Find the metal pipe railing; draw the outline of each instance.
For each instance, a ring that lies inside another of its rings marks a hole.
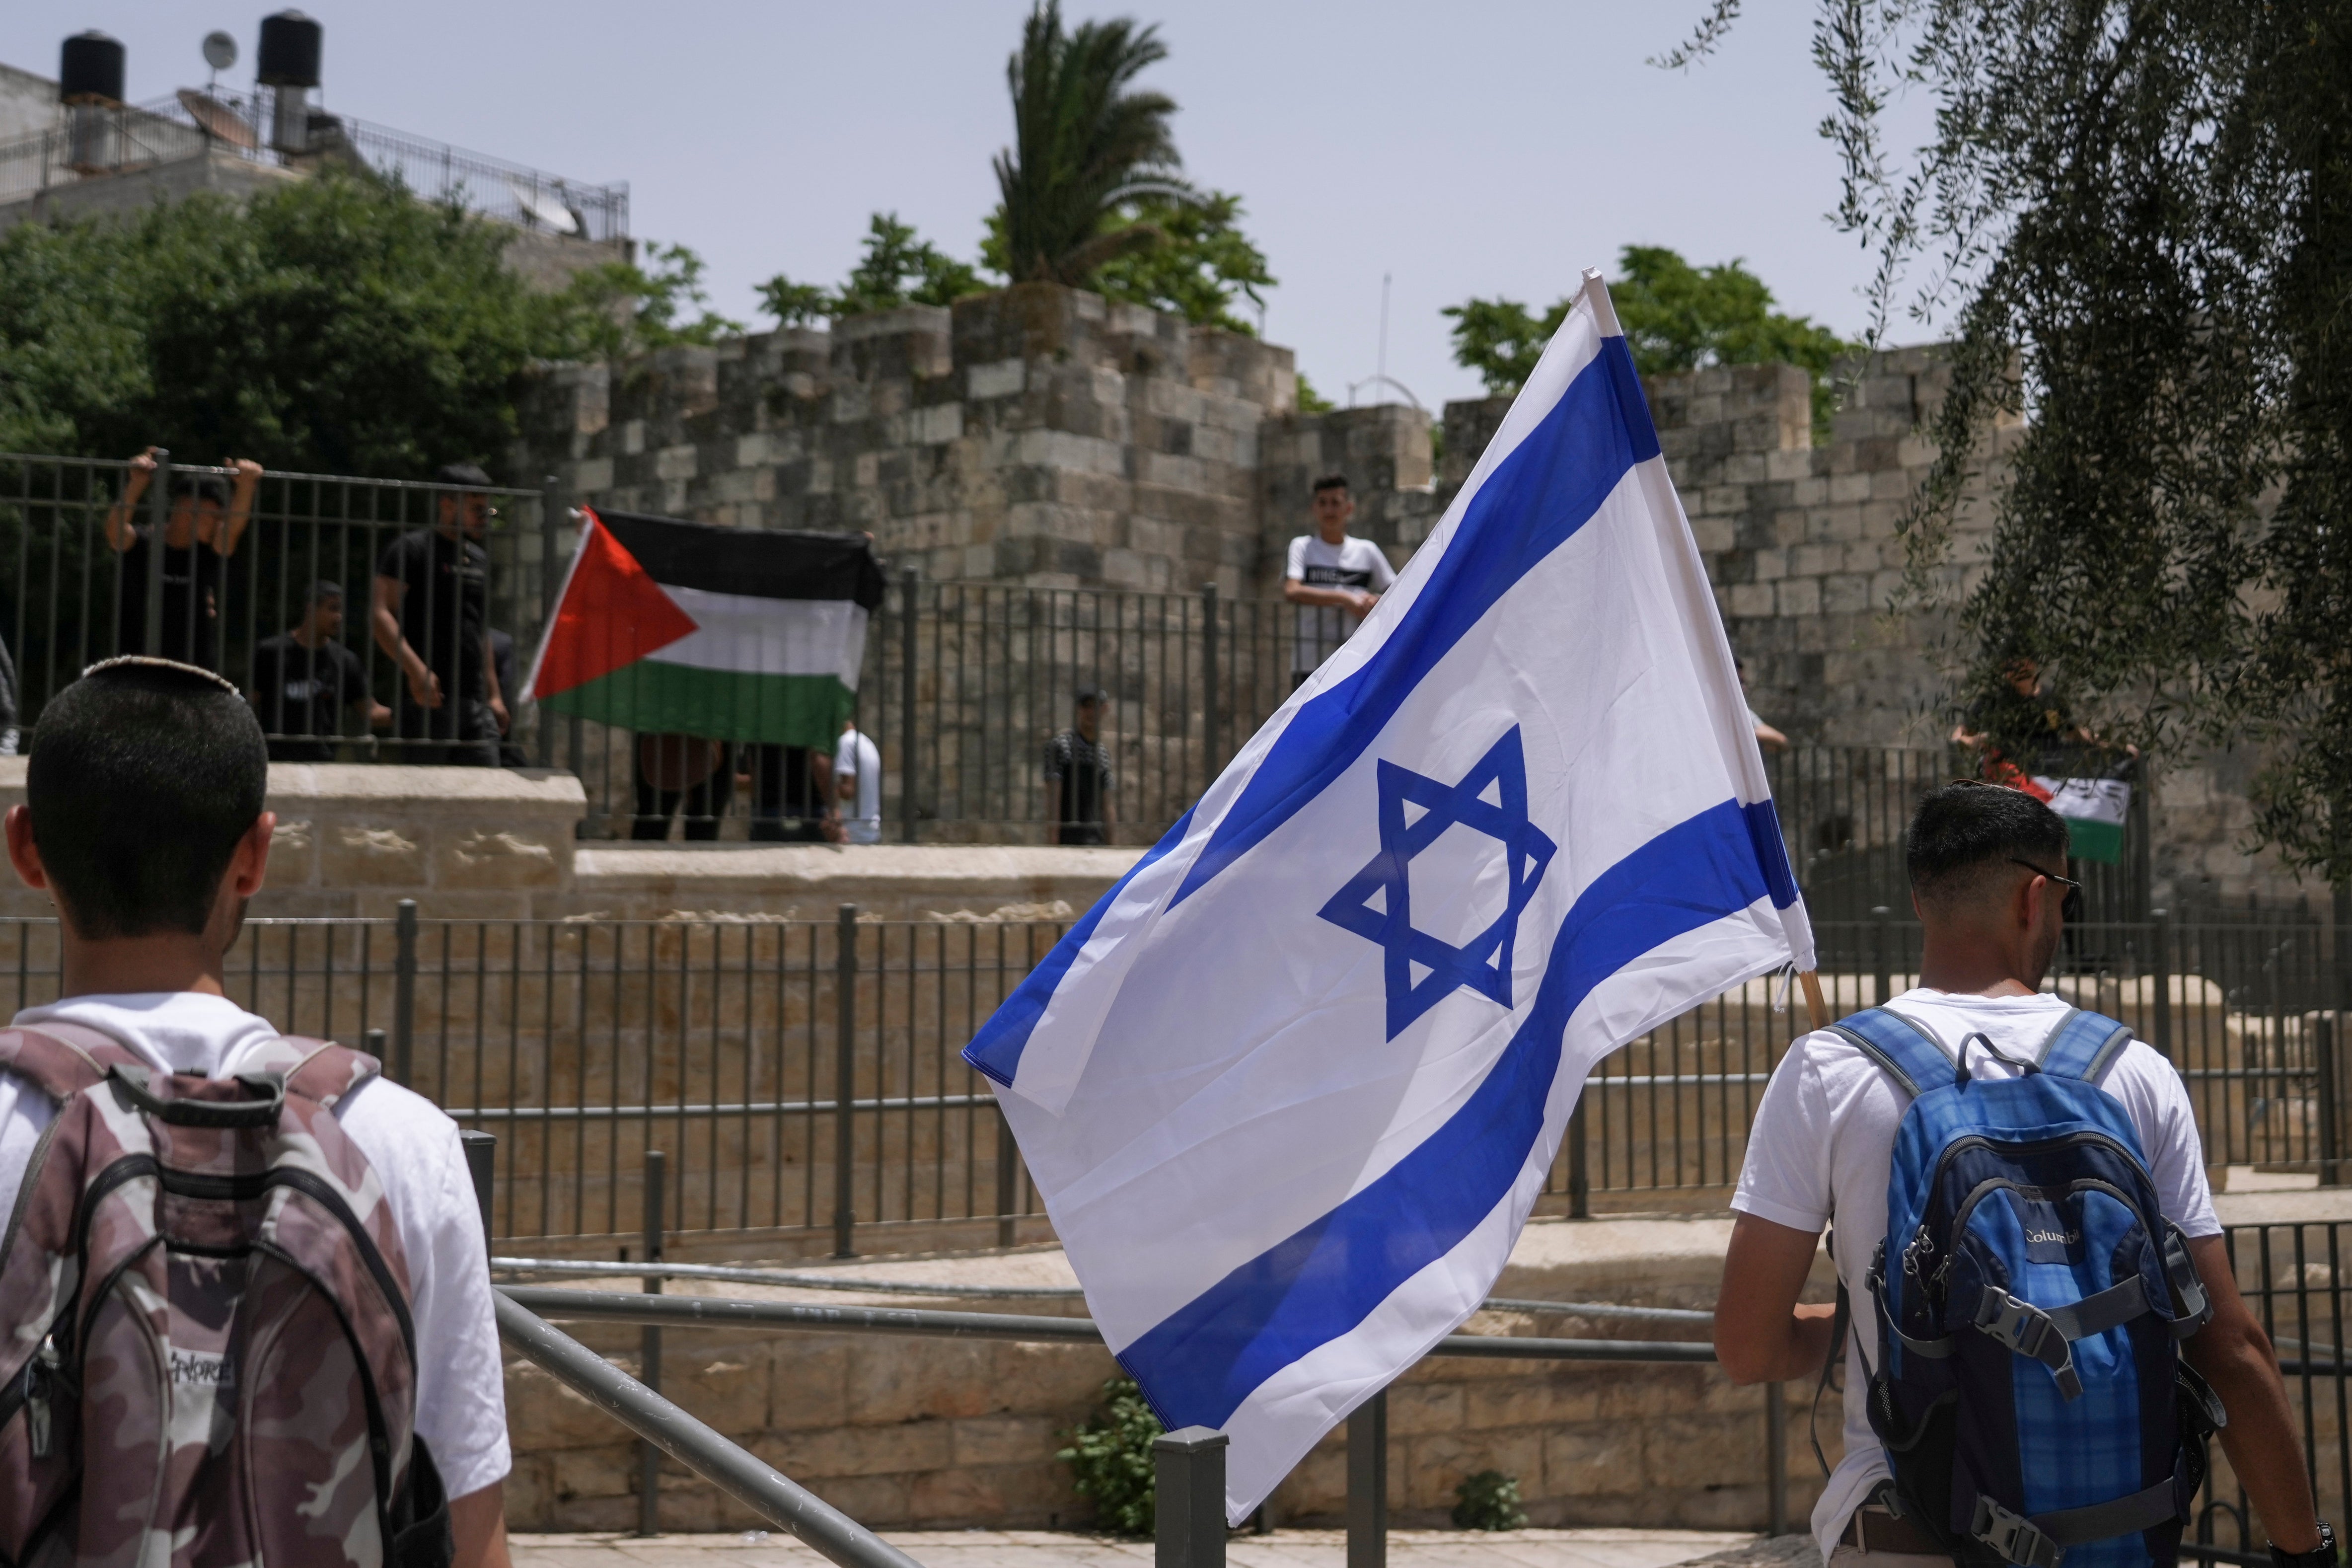
[[[527,1309],[507,1292],[496,1292],[495,1300],[500,1336],[522,1354],[631,1431],[843,1568],[920,1568],[911,1558],[658,1394],[653,1392]]]

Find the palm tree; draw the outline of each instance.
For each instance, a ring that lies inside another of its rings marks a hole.
[[[1008,62],[1007,72],[1015,117],[1015,145],[996,155],[1006,271],[1014,282],[1045,279],[1082,286],[1097,268],[1116,256],[1159,242],[1158,227],[1122,218],[1122,205],[1145,195],[1192,200],[1169,125],[1177,105],[1164,94],[1129,90],[1134,78],[1168,53],[1152,26],[1139,27],[1132,18],[1085,23],[1066,34],[1057,0],[1038,0],[1025,25],[1022,47]]]

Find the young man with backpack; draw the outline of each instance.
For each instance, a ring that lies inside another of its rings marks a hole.
[[[1771,1078],[1752,1128],[1716,1320],[1716,1349],[1727,1373],[1742,1384],[1822,1375],[1834,1355],[1844,1368],[1844,1452],[1812,1516],[1817,1541],[1832,1568],[1923,1568],[1941,1559],[1984,1568],[2128,1568],[2173,1563],[2214,1427],[2283,1568],[2335,1568],[2333,1532],[2317,1520],[2284,1386],[2271,1344],[2240,1296],[2210,1197],[2188,1094],[2171,1064],[2120,1025],[2037,990],[2080,900],[2063,872],[2068,839],[2063,821],[2032,795],[1994,785],[1961,782],[1927,792],[1909,828],[1906,860],[1924,941],[1918,987],[1795,1042]],[[1798,1304],[1826,1224],[1841,1286],[1840,1306]]]
[[[62,950],[61,1001],[24,1010],[0,1035],[0,1211],[11,1215],[0,1254],[0,1560],[16,1563],[125,1562],[200,1568],[257,1562],[391,1568],[506,1568],[501,1481],[510,1465],[483,1230],[456,1127],[425,1100],[380,1078],[373,1059],[324,1042],[287,1038],[225,997],[224,960],[265,873],[275,818],[265,807],[266,747],[254,711],[219,675],[168,661],[128,657],[96,665],[44,708],[27,768],[26,802],[5,814],[6,852],[19,876],[57,905]]]

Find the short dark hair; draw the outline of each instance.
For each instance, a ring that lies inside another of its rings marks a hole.
[[[1104,699],[1106,694],[1100,686],[1089,683],[1081,685],[1076,689],[1075,701],[1079,704],[1099,704]]]
[[[327,579],[315,580],[310,586],[305,606],[316,606],[331,598],[339,600],[344,597],[344,589],[340,583]]]
[[[1334,472],[1318,477],[1313,483],[1312,490],[1316,495],[1333,489],[1346,490],[1349,489],[1349,481],[1344,474]]]
[[[174,470],[169,485],[169,494],[175,499],[188,499],[199,501],[208,500],[224,508],[228,505],[231,498],[230,488],[226,481],[216,475]]]
[[[488,473],[478,465],[468,462],[442,465],[435,473],[435,482],[443,485],[469,488],[488,488],[492,482]]]
[[[35,730],[27,769],[26,797],[34,839],[66,919],[85,938],[134,937],[163,931],[202,933],[236,846],[264,810],[267,782],[266,745],[258,719],[230,683],[210,672],[163,659],[125,657],[94,666],[45,705]]]
[[[1945,902],[1974,892],[1988,872],[2014,870],[2009,862],[2020,858],[2063,869],[2070,842],[2063,820],[2043,802],[2016,788],[1971,781],[1958,781],[1927,791],[1910,822],[1906,848],[1906,871],[1914,892],[1925,901]]]

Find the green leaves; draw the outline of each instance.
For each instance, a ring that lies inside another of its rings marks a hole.
[[[232,453],[283,468],[415,477],[446,461],[498,459],[513,438],[517,382],[538,346],[539,309],[500,261],[509,233],[369,177],[331,172],[237,205],[205,195],[128,216],[54,227],[23,224],[0,238],[0,445],[119,455],[155,442],[203,462]]]
[[[1255,336],[1255,327],[1231,309],[1237,295],[1263,306],[1263,289],[1275,284],[1265,257],[1239,228],[1240,197],[1213,191],[1196,200],[1176,201],[1153,195],[1122,205],[1112,221],[1111,233],[1150,230],[1157,237],[1101,264],[1089,284],[1108,298],[1181,313],[1188,321]]]
[[[1155,1526],[1155,1465],[1152,1444],[1166,1430],[1133,1380],[1114,1378],[1104,1385],[1105,1405],[1077,1426],[1064,1433],[1071,1444],[1055,1457],[1071,1468],[1075,1491],[1095,1502],[1097,1523],[1109,1533],[1139,1537],[1150,1537]]]
[[[1856,349],[1827,328],[1776,311],[1770,290],[1738,260],[1695,268],[1671,248],[1629,245],[1620,252],[1620,278],[1611,282],[1611,296],[1637,366],[1644,375],[1685,372],[1715,364],[1788,363],[1807,370],[1813,382],[1816,439],[1825,439],[1835,396],[1830,373],[1837,358]],[[1514,394],[1530,374],[1573,303],[1572,296],[1558,301],[1539,317],[1516,300],[1473,299],[1442,312],[1452,320],[1455,363],[1480,374],[1490,395]]]
[[[1183,179],[1170,122],[1178,106],[1162,93],[1134,90],[1135,78],[1168,53],[1154,29],[1122,17],[1064,29],[1058,0],[1040,0],[1025,22],[1022,47],[1008,63],[1007,77],[1014,111],[1015,142],[993,161],[1002,201],[1003,268],[1013,281],[1048,279],[1083,288],[1108,260],[1155,242],[1139,219],[1120,216],[1124,205],[1156,200],[1181,203],[1194,198]]]
[[[915,304],[942,306],[988,288],[974,267],[947,255],[891,213],[873,213],[861,259],[836,290],[793,281],[781,273],[758,287],[766,310],[787,326]]]

